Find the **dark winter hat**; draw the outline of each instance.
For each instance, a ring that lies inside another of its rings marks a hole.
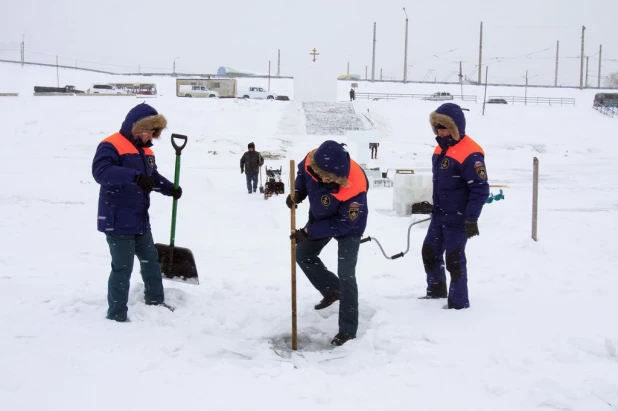
[[[437,130],[443,128],[449,129],[451,135],[455,140],[459,140],[465,136],[466,120],[462,108],[456,104],[450,103],[446,103],[441,105],[438,109],[430,114],[430,122],[433,130],[436,135],[438,134]]]
[[[167,121],[163,115],[158,114],[157,110],[147,104],[142,103],[130,110],[121,126],[120,133],[126,137],[133,137],[143,132],[153,130],[154,132],[154,138],[158,138],[163,130],[167,125]]]
[[[255,144],[252,142],[251,141],[248,145],[248,148],[252,148],[255,149]]]
[[[343,144],[330,140],[321,144],[318,149],[311,153],[310,164],[313,170],[322,177],[326,177],[343,186],[348,186],[347,181],[350,171],[350,157]]]

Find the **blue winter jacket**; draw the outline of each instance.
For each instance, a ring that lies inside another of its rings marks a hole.
[[[364,172],[356,162],[350,160],[349,166],[348,187],[342,187],[336,184],[324,184],[310,166],[310,155],[309,153],[299,165],[295,185],[296,194],[298,203],[308,197],[310,205],[308,222],[306,226],[309,236],[315,238],[321,238],[347,236],[362,236],[366,227],[368,212],[367,197],[368,181]]]
[[[468,136],[465,135],[458,140],[454,140],[451,136],[444,138],[437,137],[438,145],[435,149],[432,158],[433,184],[433,217],[446,217],[448,221],[459,222],[466,221],[477,222],[489,194],[489,189],[483,151],[481,147]]]
[[[140,105],[130,112],[119,133],[115,133],[101,142],[96,151],[92,166],[93,177],[100,186],[98,209],[98,230],[110,234],[119,235],[142,234],[150,230],[149,216],[148,211],[150,204],[150,193],[144,192],[136,183],[137,177],[141,174],[154,177],[155,183],[153,190],[168,196],[172,195],[173,184],[158,173],[154,154],[151,148],[152,142],[141,144],[141,140],[137,140],[127,136],[131,136],[131,128],[140,120],[147,117],[157,115],[156,111],[147,105]]]

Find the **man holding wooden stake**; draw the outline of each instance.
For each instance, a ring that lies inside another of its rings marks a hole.
[[[352,160],[342,144],[330,140],[321,144],[320,147],[308,153],[304,160],[299,163],[295,186],[294,200],[289,194],[286,203],[290,209],[308,197],[310,206],[309,219],[304,228],[295,230],[289,237],[296,241],[296,261],[312,284],[322,295],[322,301],[315,306],[316,310],[324,309],[339,300],[339,331],[330,343],[339,346],[356,337],[358,326],[358,293],[355,273],[361,237],[366,227],[368,211],[367,202],[368,180],[362,168]],[[334,237],[338,243],[338,276],[328,270],[319,257],[322,250]]]

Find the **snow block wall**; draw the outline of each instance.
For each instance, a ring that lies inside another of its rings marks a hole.
[[[431,173],[409,174],[396,173],[394,177],[393,202],[393,208],[398,216],[404,216],[411,215],[411,208],[413,203],[425,201],[432,203],[432,190],[433,186]]]

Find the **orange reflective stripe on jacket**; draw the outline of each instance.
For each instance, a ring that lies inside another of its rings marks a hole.
[[[132,154],[139,154],[137,148],[127,139],[123,135],[119,133],[115,133],[102,141],[112,144],[117,151],[119,155]],[[149,147],[143,148],[145,156],[146,155],[154,156],[154,153]]]
[[[483,149],[474,141],[466,135],[465,138],[455,145],[448,148],[446,155],[460,163],[463,163],[468,156],[473,153],[480,153],[484,155]],[[435,149],[433,155],[440,155],[443,149],[438,145]]]

